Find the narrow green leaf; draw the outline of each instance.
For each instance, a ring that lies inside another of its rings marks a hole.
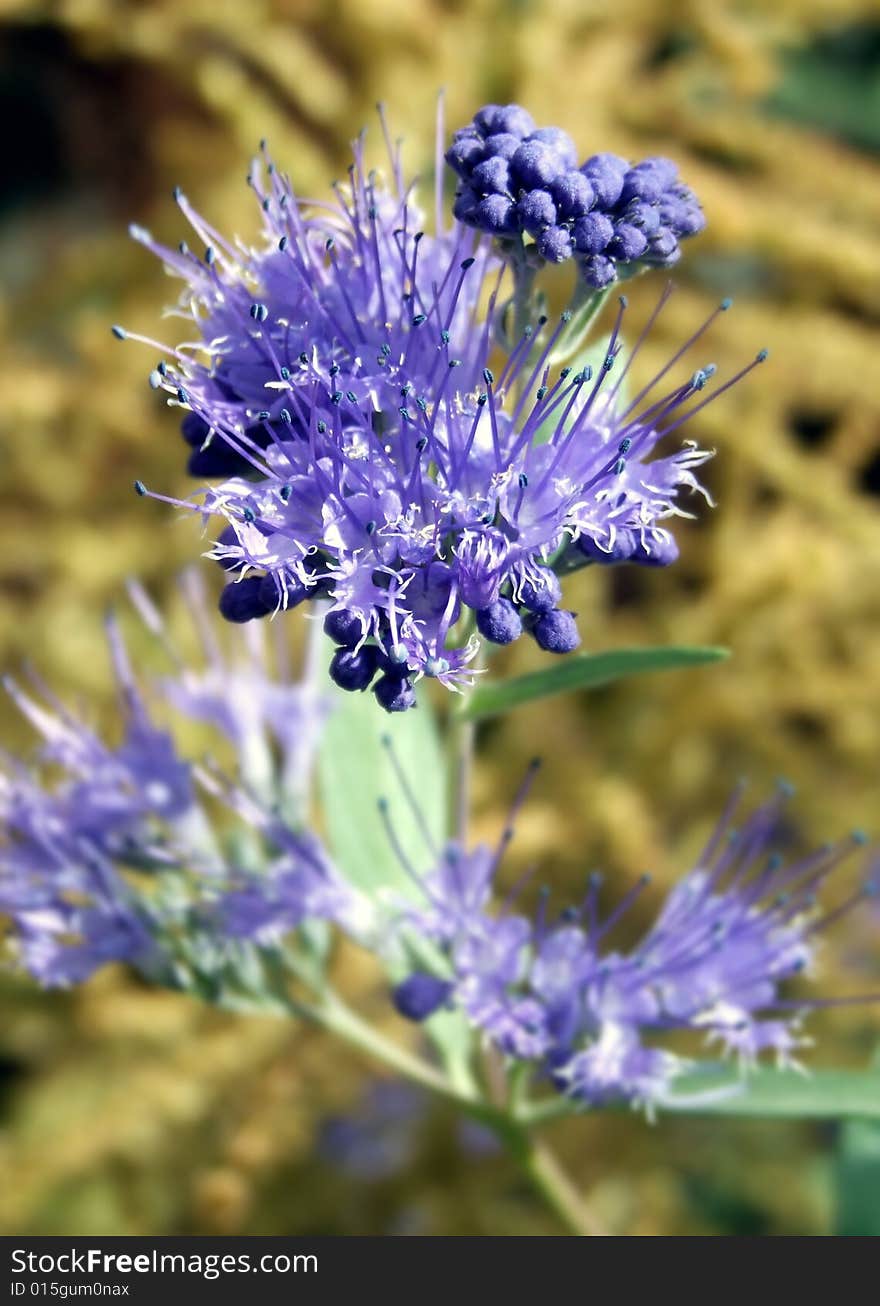
[[[557,664],[507,681],[482,683],[478,685],[464,706],[461,714],[464,719],[478,720],[490,717],[541,698],[576,690],[595,688],[625,677],[657,671],[677,669],[719,661],[729,657],[727,649],[716,647],[673,647],[618,649],[600,653],[567,657]]]
[[[751,1118],[796,1119],[835,1119],[848,1118],[880,1119],[880,1069],[862,1070],[817,1070],[807,1075],[796,1072],[766,1068],[755,1070],[744,1078],[731,1068],[708,1064],[676,1080],[674,1098],[664,1104],[664,1111],[687,1114]]]
[[[402,788],[383,739],[389,739],[400,768],[413,787],[428,832],[438,846],[443,843],[446,808],[444,766],[433,715],[426,695],[420,696],[418,709],[392,715],[384,714],[372,695],[338,691],[336,704],[325,728],[319,759],[319,787],[328,843],[337,866],[353,885],[371,894],[384,890],[417,891],[391,844],[379,807],[380,800],[387,800],[390,821],[401,849],[416,869],[424,869],[430,864],[430,851],[418,820]]]
[[[833,1232],[835,1236],[880,1236],[880,1123],[861,1119],[849,1120],[840,1132],[832,1171],[835,1200],[835,1216]],[[880,1051],[873,1060],[874,1069],[880,1075]]]
[[[833,1170],[836,1213],[834,1228],[834,1236],[880,1236],[880,1138],[880,1124],[861,1120],[851,1120],[842,1131]]]

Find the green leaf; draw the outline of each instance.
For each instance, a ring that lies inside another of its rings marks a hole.
[[[863,1119],[850,1120],[840,1132],[833,1168],[833,1185],[835,1196],[835,1216],[833,1232],[835,1236],[880,1236],[880,1124]],[[872,1061],[876,1072],[880,1075],[880,1051]]]
[[[383,713],[372,695],[340,692],[325,729],[319,759],[319,789],[328,842],[336,864],[353,885],[372,895],[385,890],[417,892],[391,842],[379,808],[380,800],[387,801],[390,822],[401,849],[416,870],[430,866],[430,850],[418,820],[396,774],[389,751],[383,741],[387,738],[402,772],[412,786],[428,832],[438,847],[444,842],[446,811],[445,772],[433,715],[426,696],[420,696],[418,709],[391,715]]]
[[[675,1081],[675,1096],[664,1104],[663,1111],[676,1113],[747,1118],[799,1119],[838,1119],[850,1117],[880,1120],[880,1068],[862,1071],[848,1070],[817,1070],[806,1075],[794,1071],[760,1068],[743,1077],[735,1070],[715,1064],[707,1064]]]
[[[835,1236],[879,1236],[880,1230],[880,1124],[855,1119],[847,1123],[842,1133],[834,1166],[834,1185],[836,1200]]]
[[[446,773],[436,725],[426,694],[420,696],[418,709],[386,716],[370,694],[340,693],[325,730],[319,758],[319,785],[328,843],[335,863],[352,884],[374,899],[382,893],[419,895],[393,847],[379,809],[380,798],[387,801],[389,817],[399,848],[416,871],[429,869],[432,861],[425,830],[439,849],[445,841],[447,812]],[[439,1012],[424,1025],[439,1050],[454,1082],[468,1089],[472,1087],[468,1068],[473,1036],[460,1012]],[[393,755],[414,793],[425,829],[408,801],[384,740],[390,740]],[[443,965],[428,942],[423,940],[419,957],[428,968]]]
[[[683,668],[723,660],[729,656],[727,649],[716,647],[673,647],[620,649],[568,657],[555,665],[507,681],[480,683],[461,710],[463,719],[480,720],[545,697],[575,690],[595,688],[625,677],[650,672]]]
[[[577,334],[589,329],[607,297],[607,292],[603,291],[598,294],[598,304],[591,300],[581,307],[582,317],[578,320],[573,318],[568,330],[558,343],[550,360],[551,366],[559,365],[569,359],[583,341],[578,341]],[[591,374],[591,381],[585,384],[584,397],[589,394],[591,386],[598,379],[608,355],[608,334],[569,363],[572,373],[578,373],[589,367]],[[537,428],[532,439],[532,445],[537,446],[547,443],[559,429],[564,410],[556,409]],[[618,409],[623,410],[629,402],[628,378],[624,378],[618,390],[617,399]],[[614,372],[603,384],[607,387],[616,385]],[[577,418],[577,409],[564,425],[570,426]]]

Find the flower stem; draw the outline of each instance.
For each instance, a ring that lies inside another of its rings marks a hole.
[[[450,790],[449,835],[464,846],[467,842],[470,795],[476,737],[476,722],[463,719],[460,709],[449,714],[446,721],[445,740]],[[481,648],[474,662],[474,671],[478,673],[484,668],[485,650]],[[472,687],[464,691],[461,702],[462,706],[466,705],[473,691]]]
[[[545,1144],[524,1132],[524,1149],[516,1158],[523,1172],[530,1180],[534,1188],[570,1233],[575,1236],[604,1236],[604,1231],[586,1207],[580,1195],[554,1155]]]
[[[450,738],[449,742],[451,769],[451,834],[460,844],[465,845],[467,841],[471,782],[476,728],[473,721],[457,719],[451,721],[449,726]]]
[[[327,992],[314,1008],[306,1009],[313,1019],[371,1057],[389,1066],[404,1076],[445,1097],[460,1100],[460,1093],[443,1074],[428,1063],[383,1035],[344,1003],[337,995]]]
[[[571,1236],[605,1236],[605,1231],[589,1210],[572,1182],[553,1153],[544,1142],[537,1139],[508,1113],[496,1110],[476,1111],[469,1107],[464,1108],[479,1119],[495,1133],[534,1191],[554,1214]]]
[[[354,1011],[333,990],[325,989],[315,1003],[289,1003],[290,1010],[302,1018],[309,1019],[338,1035],[355,1048],[414,1082],[448,1100],[493,1131],[534,1189],[567,1230],[573,1236],[601,1236],[604,1231],[586,1208],[578,1192],[552,1152],[506,1109],[468,1091],[424,1060],[383,1035]]]

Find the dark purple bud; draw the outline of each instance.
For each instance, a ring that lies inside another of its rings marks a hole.
[[[375,646],[366,645],[356,651],[346,648],[337,649],[330,662],[329,673],[332,680],[342,689],[350,692],[365,691],[371,683],[377,670],[377,651]]]
[[[611,153],[601,153],[593,156],[585,162],[581,170],[590,181],[595,193],[596,204],[604,208],[610,208],[619,200],[623,186],[623,182],[630,165],[627,161]]]
[[[608,247],[608,254],[620,261],[630,261],[638,259],[646,250],[648,242],[644,232],[626,222],[615,223],[614,236]]]
[[[495,644],[504,645],[511,643],[522,634],[523,626],[519,613],[511,600],[501,597],[487,607],[477,612],[476,617],[477,629],[486,639]]]
[[[660,176],[665,191],[678,184],[678,167],[675,161],[665,156],[651,156],[642,161],[641,167],[648,168]]]
[[[597,254],[581,260],[579,264],[583,276],[587,284],[598,290],[605,288],[617,279],[617,272],[614,260],[601,254]]]
[[[484,145],[479,135],[471,127],[457,132],[453,141],[445,156],[446,161],[453,170],[460,176],[466,179],[474,165],[484,158]]]
[[[453,206],[453,214],[456,219],[466,225],[475,225],[477,221],[477,207],[480,201],[480,196],[471,186],[464,186],[457,192]]]
[[[515,134],[507,132],[492,134],[485,139],[485,158],[496,157],[509,161],[522,142],[522,138]]]
[[[669,160],[645,160],[629,170],[624,178],[620,200],[624,203],[634,198],[652,202],[656,202],[675,179],[676,171],[673,164],[671,176],[667,165]]]
[[[540,616],[531,627],[531,632],[540,648],[547,652],[558,654],[567,654],[577,648],[581,642],[574,614],[570,611],[555,609]]]
[[[592,208],[595,201],[595,193],[589,180],[582,172],[574,170],[557,177],[551,185],[551,193],[557,206],[559,216],[565,219],[571,219],[585,214]]]
[[[699,233],[706,225],[706,218],[695,196],[684,188],[679,194],[665,195],[658,207],[662,221],[667,225],[679,236],[691,236]]]
[[[297,577],[286,576],[283,589],[279,582],[273,574],[269,573],[263,578],[261,588],[261,599],[270,611],[275,612],[281,605],[290,610],[303,601],[312,593]]]
[[[519,199],[517,207],[520,219],[524,229],[536,237],[544,227],[555,224],[557,216],[556,209],[551,196],[546,190],[537,189],[528,192]]]
[[[263,576],[248,576],[241,580],[231,582],[224,587],[219,600],[219,611],[226,620],[235,623],[245,623],[253,619],[266,616],[270,609],[266,606],[261,593]]]
[[[365,632],[363,622],[359,614],[350,609],[336,608],[326,614],[323,624],[324,632],[336,643],[347,648],[354,648],[364,637]]]
[[[187,444],[196,449],[200,448],[208,435],[210,427],[197,413],[189,412],[181,422],[181,433]]]
[[[661,221],[658,206],[646,203],[640,200],[634,200],[627,207],[622,217],[627,223],[640,229],[650,238],[660,229]]]
[[[527,189],[542,189],[554,180],[559,174],[567,169],[561,165],[558,156],[550,147],[539,141],[526,141],[519,147],[510,162],[511,174],[517,185]]]
[[[520,584],[518,592],[520,600],[524,606],[534,613],[544,613],[553,610],[561,597],[561,585],[557,574],[549,568],[538,568],[536,577],[526,579]]]
[[[451,983],[426,973],[415,973],[397,985],[392,992],[392,1000],[395,1008],[401,1016],[412,1021],[420,1022],[431,1016],[447,1001],[452,989]]]
[[[638,544],[638,539],[634,532],[626,528],[622,528],[615,531],[613,542],[603,541],[599,542],[586,535],[581,535],[577,541],[577,546],[582,553],[593,561],[605,565],[631,561]]]
[[[416,706],[416,693],[408,678],[386,673],[376,682],[373,691],[379,704],[389,713],[405,711]]]
[[[666,255],[661,259],[654,260],[650,247],[645,256],[646,261],[649,257],[652,261],[656,261],[659,265],[667,268],[672,266],[678,262],[683,254],[680,245],[676,244],[669,254]]]
[[[490,194],[479,201],[475,209],[474,223],[480,229],[492,234],[514,234],[518,229],[516,218],[516,207],[512,200],[502,195]]]
[[[571,234],[567,227],[557,226],[550,226],[540,233],[536,242],[536,246],[541,257],[550,263],[562,263],[572,256],[575,251]]]
[[[495,127],[504,111],[504,106],[493,103],[489,103],[481,107],[474,115],[473,126],[484,137],[497,130],[502,131],[503,127]]]
[[[571,137],[561,128],[551,126],[533,131],[529,137],[529,141],[537,141],[545,145],[553,152],[557,159],[559,167],[573,169],[577,167],[579,161],[577,148]]]
[[[664,531],[659,538],[655,536],[637,542],[636,548],[632,556],[632,561],[646,566],[665,567],[675,562],[679,556],[679,548],[674,536]]]
[[[215,433],[210,442],[205,448],[194,448],[187,462],[187,471],[190,476],[201,478],[227,478],[251,471],[253,466],[245,459],[225,440],[219,435]]]
[[[405,646],[401,644],[393,645],[389,644],[388,649],[378,646],[378,665],[381,670],[398,679],[409,674],[408,669],[408,651]],[[387,626],[387,622],[383,623]]]
[[[508,164],[506,160],[495,155],[476,165],[471,175],[470,184],[475,190],[481,193],[504,193],[508,191],[510,181]]]
[[[530,114],[521,106],[514,104],[503,106],[493,104],[485,106],[474,115],[474,122],[486,136],[498,133],[508,133],[523,139],[535,130],[535,123]]]
[[[230,524],[222,530],[217,539],[217,543],[224,546],[237,546],[238,540],[234,527]],[[240,564],[239,560],[233,558],[226,557],[217,559],[220,566],[227,571],[233,571],[237,569]]]
[[[604,213],[593,211],[577,219],[573,228],[573,236],[575,245],[578,251],[584,254],[598,254],[602,252],[614,236],[614,227],[612,222]]]
[[[656,234],[650,239],[647,253],[652,260],[665,261],[672,258],[678,249],[678,243],[675,235],[668,227],[661,227]]]

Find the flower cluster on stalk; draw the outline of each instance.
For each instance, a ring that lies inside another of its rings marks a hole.
[[[538,128],[521,105],[488,105],[480,109],[470,124],[456,132],[445,158],[460,179],[453,211],[462,223],[511,243],[511,253],[555,264],[574,259],[586,284],[599,291],[642,266],[670,267],[681,257],[680,240],[701,232],[706,220],[694,192],[681,181],[674,161],[659,156],[634,164],[612,153],[598,153],[581,163],[572,137],[557,127]]]
[[[328,706],[311,675],[300,682],[270,669],[263,626],[237,632],[237,656],[225,654],[193,576],[184,590],[202,638],[203,664],[182,662],[158,613],[140,588],[130,590],[141,615],[172,659],[173,672],[157,682],[161,697],[173,711],[212,729],[219,753],[192,764],[149,705],[149,694],[134,675],[115,621],[109,623],[109,643],[119,691],[122,739],[109,745],[87,722],[72,714],[34,674],[28,689],[9,679],[5,687],[43,742],[34,766],[6,756],[0,769],[0,911],[12,924],[10,944],[17,963],[45,987],[76,984],[110,961],[130,964],[153,983],[189,991],[220,1005],[286,1006],[310,959],[310,930],[328,923],[370,951],[397,977],[391,995],[398,1012],[416,1022],[451,1007],[512,1066],[521,1065],[579,1106],[626,1102],[653,1110],[668,1101],[688,1063],[665,1042],[677,1030],[702,1033],[748,1065],[767,1051],[789,1066],[804,1043],[800,1020],[815,1000],[788,995],[788,983],[811,973],[821,930],[873,890],[870,882],[824,916],[817,903],[819,889],[860,837],[786,863],[774,849],[785,795],[781,793],[733,829],[733,800],[696,865],[670,890],[651,928],[629,950],[612,947],[613,930],[648,883],[645,878],[603,915],[601,878],[591,876],[583,901],[554,916],[545,897],[533,919],[515,910],[516,893],[495,904],[496,876],[513,824],[494,849],[446,843],[425,873],[405,860],[387,804],[383,805],[390,843],[411,877],[412,891],[404,900],[390,891],[369,895],[353,887],[310,826],[307,794]],[[428,837],[409,779],[395,759],[401,791]],[[235,762],[224,770],[223,747]],[[306,983],[324,985],[323,972]]]
[[[108,623],[108,639],[117,682],[122,738],[111,746],[85,721],[72,714],[34,674],[28,689],[8,677],[4,687],[42,740],[34,765],[5,756],[0,767],[0,912],[12,922],[14,950],[19,963],[44,986],[63,986],[82,981],[106,962],[128,962],[156,983],[195,989],[216,999],[247,987],[258,973],[258,946],[274,944],[305,920],[333,919],[352,927],[365,910],[296,811],[279,812],[281,796],[293,802],[308,771],[327,706],[311,686],[269,675],[259,630],[249,631],[236,659],[225,659],[196,585],[189,583],[186,594],[198,617],[205,650],[205,666],[188,667],[175,657],[175,673],[161,681],[161,694],[179,713],[212,727],[219,747],[231,745],[236,774],[228,776],[215,765],[188,763],[168,729],[158,724],[133,673],[115,620]],[[133,586],[132,595],[153,631],[167,640],[160,617],[144,592]]]
[[[138,227],[133,234],[185,284],[176,312],[189,324],[191,339],[163,351],[150,383],[182,411],[191,473],[206,483],[182,504],[221,524],[210,553],[229,573],[219,606],[226,619],[243,623],[321,600],[335,648],[329,674],[344,690],[372,690],[386,711],[414,705],[413,681],[427,675],[454,689],[471,683],[479,637],[504,645],[526,632],[548,653],[567,654],[581,641],[574,615],[564,605],[559,575],[589,563],[669,564],[678,554],[669,519],[689,514],[689,500],[703,492],[696,473],[710,453],[673,439],[693,414],[736,379],[706,394],[716,368],[684,360],[716,314],[632,398],[622,386],[647,331],[629,351],[622,342],[623,298],[599,361],[568,363],[582,340],[583,295],[576,289],[572,307],[551,321],[521,279],[515,252],[459,219],[445,227],[439,188],[432,234],[403,175],[399,151],[388,142],[388,180],[367,169],[360,139],[347,177],[329,202],[302,200],[263,150],[249,177],[263,220],[262,240],[253,248],[222,236],[176,193],[198,242],[167,249]],[[697,229],[699,208],[661,159],[629,169],[611,156],[598,156],[579,171],[581,203],[594,196],[589,220],[617,223],[603,259],[637,258],[635,236],[652,228],[653,254],[643,249],[637,260],[659,262],[665,232]],[[472,179],[485,165],[461,145],[481,132],[484,152],[521,133],[524,149],[571,164],[571,145],[557,129],[533,133],[523,109],[487,106],[454,142],[448,157]]]
[[[652,1112],[669,1100],[690,1061],[663,1043],[678,1031],[691,1031],[750,1069],[764,1052],[774,1055],[779,1066],[797,1067],[797,1052],[811,1041],[801,1032],[804,1016],[819,1000],[790,993],[789,982],[812,974],[822,930],[880,888],[869,875],[851,896],[828,913],[818,906],[818,891],[837,866],[865,841],[861,834],[787,861],[780,850],[786,787],[780,793],[733,826],[742,791],[736,791],[696,864],[668,892],[652,924],[630,948],[617,950],[611,942],[616,927],[651,882],[645,875],[608,912],[601,911],[602,876],[591,874],[582,901],[554,916],[545,895],[533,919],[514,912],[515,896],[493,905],[496,873],[511,830],[494,850],[483,845],[470,850],[450,841],[426,875],[409,869],[421,892],[421,904],[402,906],[395,926],[401,948],[415,959],[420,939],[434,945],[437,962],[432,970],[417,962],[394,989],[394,1004],[404,1017],[421,1022],[443,1007],[459,1010],[508,1061],[529,1063],[536,1075],[585,1108],[624,1101]]]

